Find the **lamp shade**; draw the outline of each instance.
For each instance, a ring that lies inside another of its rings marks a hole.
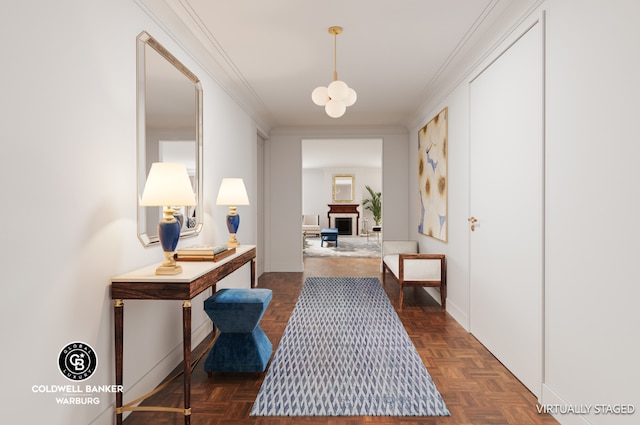
[[[147,178],[142,196],[139,203],[143,206],[189,206],[196,205],[195,195],[187,172],[185,164],[179,163],[157,162],[159,163],[153,163]]]
[[[249,205],[249,201],[246,189],[242,178],[224,178],[221,183],[216,202],[217,205],[227,205],[231,206],[244,205]]]

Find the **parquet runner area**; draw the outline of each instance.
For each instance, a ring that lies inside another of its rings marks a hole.
[[[321,424],[332,425],[381,424],[473,425],[484,424],[558,424],[549,414],[538,414],[536,398],[497,360],[471,335],[467,332],[428,295],[420,288],[405,289],[404,309],[398,313],[403,324],[447,405],[452,416],[439,417],[250,417],[250,412],[265,374],[235,374],[215,373],[209,379],[200,362],[192,373],[191,396],[192,410],[191,425],[225,425],[244,424],[277,425]],[[373,258],[306,258],[304,273],[265,273],[260,277],[258,286],[273,290],[273,297],[260,325],[271,341],[275,350],[282,336],[305,279],[312,276],[339,277],[380,277],[380,260]],[[125,425],[153,424],[158,425],[183,425],[183,415],[164,412],[133,412],[124,421]],[[182,406],[182,381],[178,378],[166,388],[143,403],[150,405]],[[397,310],[398,288],[391,279],[384,288]],[[203,352],[211,340],[211,335],[195,349],[194,357]]]

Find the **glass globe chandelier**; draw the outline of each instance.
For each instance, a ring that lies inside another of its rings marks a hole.
[[[311,96],[314,103],[319,106],[324,106],[326,114],[333,118],[338,118],[344,115],[346,108],[353,105],[357,99],[357,95],[354,89],[350,88],[345,82],[338,80],[336,61],[336,45],[337,35],[342,33],[342,27],[338,26],[332,26],[328,28],[328,32],[334,36],[334,65],[333,82],[328,85],[328,87],[321,86],[314,89]]]

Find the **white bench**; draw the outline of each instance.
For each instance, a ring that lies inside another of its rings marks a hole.
[[[399,284],[399,310],[402,310],[404,293],[403,289],[408,286],[419,287],[440,287],[441,308],[446,310],[446,258],[444,254],[434,254],[418,253],[419,247],[417,241],[383,241],[382,248],[382,262],[383,286],[386,282],[387,270],[396,278]]]

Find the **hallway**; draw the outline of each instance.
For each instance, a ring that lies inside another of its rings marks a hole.
[[[468,333],[429,296],[422,289],[405,289],[404,307],[399,316],[451,412],[451,417],[248,417],[264,374],[214,374],[210,380],[200,364],[196,365],[192,378],[192,425],[251,424],[417,424],[515,424],[557,424],[549,414],[538,414],[535,397],[472,336]],[[306,258],[304,273],[264,273],[259,280],[259,287],[273,289],[273,298],[260,325],[272,342],[275,350],[283,333],[305,278],[310,276],[345,277],[380,277],[379,259]],[[163,412],[134,412],[125,421],[126,425],[147,424],[183,424],[182,415]],[[181,406],[182,382],[179,378],[144,404]],[[391,277],[385,289],[395,307],[397,303],[398,289]],[[210,341],[210,336],[195,350],[196,356],[204,350]]]

